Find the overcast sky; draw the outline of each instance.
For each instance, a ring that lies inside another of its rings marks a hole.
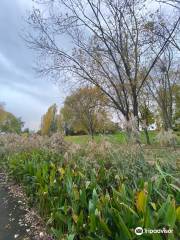
[[[33,69],[35,62],[35,54],[29,49],[27,47],[19,35],[22,34],[22,30],[24,27],[25,23],[23,19],[32,6],[31,0],[0,0],[0,102],[5,102],[5,108],[17,116],[22,118],[26,127],[37,130],[40,125],[40,121],[41,117],[50,105],[56,102],[59,106],[63,101],[63,92],[61,88],[46,80],[38,78]]]

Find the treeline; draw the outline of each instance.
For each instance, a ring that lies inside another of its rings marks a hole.
[[[113,121],[113,116],[116,112],[112,112],[109,106],[109,101],[105,94],[103,94],[99,88],[95,87],[83,87],[85,88],[80,88],[75,91],[69,96],[66,97],[63,107],[59,111],[56,104],[51,105],[42,118],[41,127],[39,133],[42,135],[51,135],[56,132],[60,132],[66,135],[75,135],[88,134],[92,136],[93,138],[94,134],[104,133],[102,134],[114,133],[122,128],[122,123],[116,118],[117,123]],[[139,108],[139,122],[140,129],[144,129],[147,140],[147,143],[150,143],[148,132],[148,128],[154,125],[154,129],[159,130],[163,128],[165,129],[166,123],[164,116],[161,110],[158,105],[154,105],[154,108],[151,108],[151,104],[155,103],[155,101],[149,100],[149,103],[146,98],[146,101],[142,101]],[[180,116],[179,99],[179,91],[180,87],[176,84],[172,92],[173,96],[173,110],[171,114],[171,119],[172,129],[176,131],[180,131],[180,124],[178,120]],[[128,129],[129,127],[131,130],[137,131],[136,127],[137,121],[130,116],[132,119],[126,122],[125,121],[124,128]],[[167,101],[169,99],[164,99]]]
[[[118,124],[113,122],[112,117],[107,106],[107,99],[105,95],[97,88],[93,87],[85,87],[77,90],[72,93],[72,95],[66,97],[64,104],[59,113],[56,104],[50,106],[47,112],[42,118],[41,128],[40,133],[43,135],[50,135],[55,132],[59,131],[67,135],[88,134],[92,136],[98,133],[115,133],[118,129]]]

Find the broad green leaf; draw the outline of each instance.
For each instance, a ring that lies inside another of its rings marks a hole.
[[[100,226],[107,236],[111,236],[112,234],[108,226],[103,219],[100,219],[99,224],[100,222]]]
[[[70,234],[69,236],[68,234],[67,240],[74,240],[75,236],[75,234]]]
[[[165,216],[164,223],[172,228],[174,227],[176,219],[176,215],[175,204],[174,200],[172,200],[167,207]]]
[[[128,237],[126,238],[128,239],[132,239],[131,233],[130,232],[123,220],[119,213],[116,209],[112,208],[112,212],[114,216],[113,218],[115,222],[117,227],[119,228],[119,230],[123,232],[124,236]]]

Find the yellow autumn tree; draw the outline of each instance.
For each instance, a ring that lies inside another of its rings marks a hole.
[[[44,135],[49,135],[53,133],[54,132],[56,132],[57,128],[57,108],[56,104],[52,104],[54,105],[50,106],[45,114],[42,118],[41,127],[41,134]]]

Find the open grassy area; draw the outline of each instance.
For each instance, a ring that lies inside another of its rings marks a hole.
[[[100,135],[95,135],[94,139],[97,143],[104,138],[111,142],[111,143],[115,143],[120,144],[126,143],[126,133],[124,132],[119,132],[114,134]],[[66,141],[71,142],[78,144],[87,144],[91,139],[91,137],[87,135],[83,135],[79,136],[66,136],[65,139]],[[150,141],[153,145],[155,142],[155,138],[157,134],[157,132],[155,131],[150,131],[149,133]],[[146,144],[146,140],[144,132],[141,132],[140,137],[141,142],[144,144]],[[178,143],[179,144],[180,142],[180,138],[179,136]]]

